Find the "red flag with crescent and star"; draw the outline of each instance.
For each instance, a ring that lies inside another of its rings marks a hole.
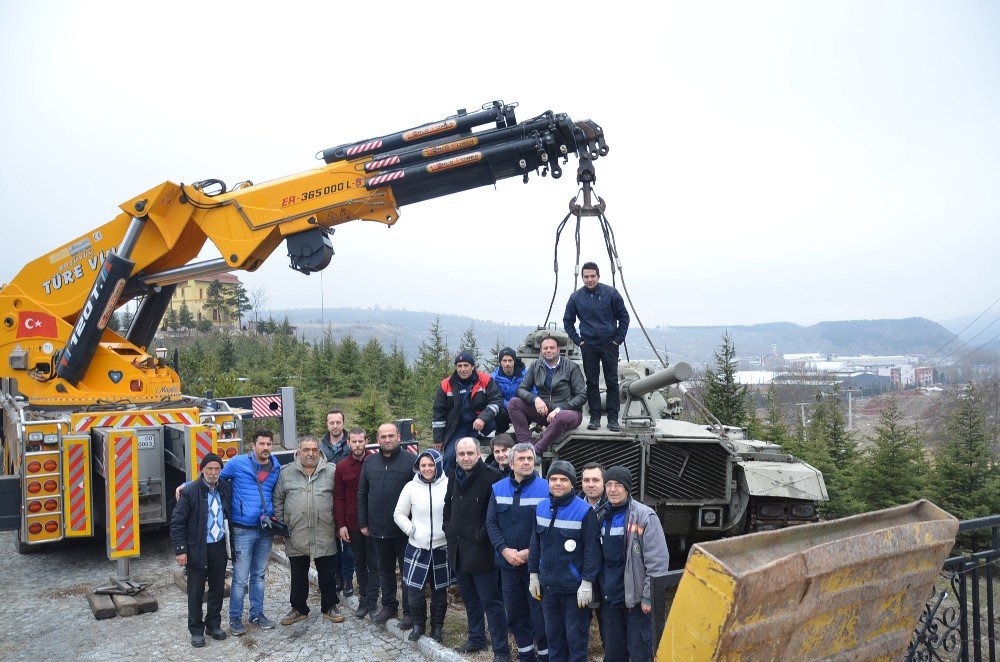
[[[41,312],[29,311],[20,311],[16,337],[19,338],[44,337],[54,338],[58,337],[56,318],[49,314]]]

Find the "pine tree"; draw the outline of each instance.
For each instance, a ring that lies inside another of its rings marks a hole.
[[[415,399],[414,418],[419,429],[430,432],[433,399],[440,381],[452,372],[452,363],[447,344],[442,332],[440,317],[437,317],[429,329],[427,338],[421,343],[413,372],[413,394]]]
[[[355,415],[355,423],[369,432],[370,438],[375,438],[375,432],[381,424],[388,422],[390,415],[385,403],[385,396],[383,392],[374,386],[368,386],[364,391],[362,398],[358,404]]]
[[[750,439],[762,439],[764,436],[765,428],[764,421],[758,416],[756,399],[753,394],[748,392],[746,402],[746,414],[744,426]]]
[[[206,310],[215,311],[214,321],[223,322],[230,309],[227,299],[227,295],[220,281],[214,280],[209,285],[206,292],[204,307]]]
[[[335,393],[340,396],[356,396],[361,394],[365,380],[360,348],[352,336],[348,334],[340,342],[335,361],[336,376],[340,379],[335,389]]]
[[[765,407],[765,417],[763,423],[763,438],[774,443],[782,445],[786,445],[790,439],[789,430],[781,411],[776,397],[773,388],[768,391]]]
[[[923,494],[927,472],[927,463],[914,430],[903,425],[903,415],[894,396],[892,396],[875,429],[876,435],[871,446],[862,459],[857,482],[857,493],[867,510],[875,510],[908,503],[918,498]]]
[[[474,359],[474,365],[478,367],[482,358],[475,332],[474,323],[472,323],[469,328],[463,333],[459,347],[459,351],[469,353]]]
[[[499,365],[499,354],[501,350],[505,348],[499,336],[498,336],[493,346],[489,351],[489,356],[486,357],[484,361],[484,369],[489,372],[494,371]]]
[[[746,422],[746,406],[747,386],[737,384],[735,375],[738,362],[735,347],[728,331],[723,335],[721,347],[714,352],[716,370],[706,369],[704,404],[724,425],[743,427]]]
[[[234,313],[241,327],[244,315],[254,309],[247,291],[243,284],[237,281],[225,294],[225,303],[228,309]]]
[[[394,342],[391,353],[387,359],[386,380],[387,400],[397,418],[414,418],[416,414],[414,410],[414,393],[413,374],[406,362],[406,358],[398,344]]]
[[[179,327],[190,330],[194,327],[194,319],[186,303],[183,300],[179,308],[178,319]]]
[[[166,313],[163,320],[163,326],[176,331],[180,326],[177,311],[171,306]]]
[[[946,436],[936,455],[934,472],[931,477],[932,493],[935,503],[961,520],[981,517],[1000,512],[1000,468],[992,454],[984,415],[978,393],[971,388],[960,399],[948,420]]]
[[[364,383],[374,385],[383,390],[386,389],[388,377],[387,372],[387,365],[388,359],[380,342],[374,336],[362,347],[360,357]]]

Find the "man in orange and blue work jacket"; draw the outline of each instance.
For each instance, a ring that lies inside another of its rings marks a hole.
[[[469,436],[479,441],[494,429],[496,416],[503,406],[503,393],[488,373],[475,371],[475,358],[469,353],[462,351],[455,356],[455,369],[452,375],[441,381],[434,398],[432,427],[434,448],[442,453],[445,473],[453,472],[455,465],[455,446],[458,440]]]

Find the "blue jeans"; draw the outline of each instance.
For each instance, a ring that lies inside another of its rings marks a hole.
[[[352,587],[355,570],[355,562],[353,550],[350,544],[346,544],[338,539],[337,543],[338,551],[332,556],[333,570],[333,576],[343,578],[345,587]]]
[[[510,652],[507,631],[507,621],[503,603],[497,586],[495,569],[482,572],[470,573],[464,572],[457,575],[460,592],[466,609],[468,624],[468,641],[475,645],[485,645],[486,639],[484,612],[489,625],[493,654],[509,656]]]
[[[244,601],[249,583],[250,605],[249,617],[252,619],[263,614],[265,575],[274,536],[259,529],[250,529],[236,526],[232,528],[234,549],[233,572],[229,609],[230,620],[237,622],[242,620]]]

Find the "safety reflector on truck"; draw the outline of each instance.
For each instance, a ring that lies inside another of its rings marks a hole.
[[[91,479],[90,440],[89,436],[78,439],[63,438],[64,501],[67,505],[64,517],[66,537],[88,537],[93,535],[91,493]]]
[[[140,552],[139,537],[138,480],[138,440],[134,429],[127,428],[112,431],[105,437],[104,452],[107,486],[107,546],[109,559],[138,556]]]
[[[216,430],[208,425],[192,425],[187,429],[188,437],[188,455],[189,461],[187,477],[187,481],[196,480],[200,474],[200,468],[201,460],[209,453],[217,453],[216,446]]]
[[[141,427],[150,427],[172,423],[195,424],[199,420],[198,409],[190,409],[149,411],[142,411],[123,413],[105,414],[85,413],[72,415],[72,428],[74,433],[86,432],[93,428],[109,427],[114,428]]]
[[[24,455],[23,495],[24,499],[24,540],[28,543],[35,543],[57,541],[63,538],[60,463],[59,451],[45,451],[43,452],[29,452]]]

